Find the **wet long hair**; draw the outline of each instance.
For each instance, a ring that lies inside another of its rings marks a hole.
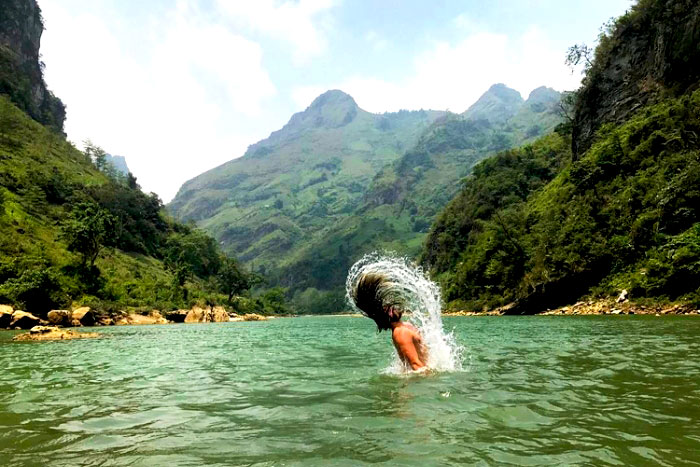
[[[399,321],[402,315],[403,301],[400,296],[396,293],[394,285],[385,276],[375,273],[364,273],[357,280],[352,289],[351,297],[355,304],[361,311],[364,315],[372,319],[376,323],[379,332],[390,329],[391,323]]]

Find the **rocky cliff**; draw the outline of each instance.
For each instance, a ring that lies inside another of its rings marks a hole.
[[[610,33],[601,35],[600,45],[596,51],[594,63],[588,72],[581,89],[575,111],[572,146],[575,158],[580,156],[591,146],[595,132],[604,123],[623,123],[636,110],[661,98],[675,96],[697,89],[700,81],[700,3],[696,0],[641,0],[625,15],[621,17],[612,25]]]
[[[35,0],[0,0],[0,94],[5,94],[19,107],[37,121],[57,131],[62,131],[65,118],[65,105],[48,90],[43,78],[43,67],[39,53],[41,36],[43,32],[43,25],[40,8]]]

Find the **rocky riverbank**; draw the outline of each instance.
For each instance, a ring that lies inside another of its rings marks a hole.
[[[697,307],[687,304],[657,304],[649,305],[637,304],[627,299],[627,295],[624,291],[617,299],[613,298],[578,302],[574,304],[553,309],[548,309],[533,314],[536,315],[546,316],[577,315],[655,315],[659,316],[666,315],[700,315],[700,311]],[[509,314],[510,306],[505,306],[494,310],[477,312],[464,310],[444,312],[442,316],[501,316]]]
[[[139,325],[148,325],[178,323],[211,323],[249,321],[267,321],[269,317],[257,314],[246,314],[240,315],[226,311],[224,307],[203,307],[195,306],[191,309],[185,309],[163,312],[156,310],[152,310],[146,314],[142,314],[124,311],[115,313],[103,313],[93,310],[89,307],[78,307],[72,310],[52,310],[47,313],[45,319],[21,310],[14,310],[10,305],[0,305],[0,329],[19,330],[28,330],[38,326],[52,326],[56,328],[75,327]]]

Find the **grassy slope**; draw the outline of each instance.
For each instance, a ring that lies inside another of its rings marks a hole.
[[[185,184],[169,208],[178,218],[196,220],[200,226],[216,237],[227,251],[234,251],[241,260],[249,262],[259,271],[273,271],[294,252],[334,224],[351,214],[361,201],[368,184],[380,168],[398,157],[440,113],[427,111],[374,115],[357,108],[351,98],[338,92],[332,92],[329,99],[318,102],[322,96],[305,112],[294,116],[286,126],[265,140],[250,147],[245,156],[199,176]]]

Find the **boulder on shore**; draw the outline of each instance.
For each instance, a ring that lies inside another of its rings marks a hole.
[[[8,328],[13,329],[30,329],[35,326],[41,324],[41,320],[37,317],[30,313],[18,310],[12,314],[12,318]]]
[[[253,313],[249,314],[245,314],[242,316],[242,320],[245,321],[265,321],[269,320],[269,318],[265,316],[258,314]]]
[[[207,322],[207,314],[208,316],[207,310],[197,306],[195,306],[188,312],[185,318],[184,323],[196,323]]]
[[[47,318],[51,325],[60,326],[72,326],[72,313],[67,310],[53,310],[48,313]]]
[[[118,319],[115,324],[118,325],[143,325],[166,324],[168,323],[168,320],[163,317],[158,310],[153,310],[149,315],[145,315],[135,314],[131,313]]]
[[[20,341],[34,341],[57,340],[65,340],[85,338],[95,338],[99,337],[99,333],[82,333],[70,330],[61,329],[54,326],[33,326],[28,333],[21,334],[14,337],[13,340]]]
[[[195,306],[187,313],[187,315],[184,320],[185,323],[195,323],[218,322],[228,322],[229,318],[228,314],[223,307],[215,307],[212,309],[211,307],[203,308]]]
[[[229,316],[224,308],[225,307],[217,306],[212,309],[211,314],[211,318],[212,322],[228,322],[229,320]]]
[[[72,313],[72,326],[94,326],[96,321],[94,311],[93,313],[89,307],[82,307],[75,309]]]

